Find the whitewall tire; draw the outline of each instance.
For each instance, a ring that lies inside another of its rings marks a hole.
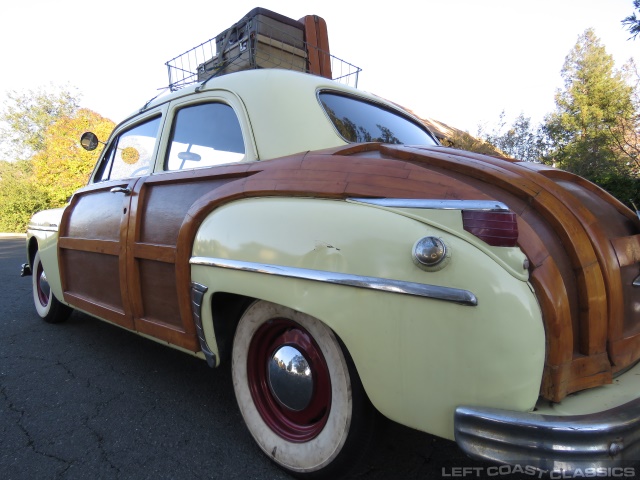
[[[334,477],[350,468],[366,447],[373,432],[375,412],[365,395],[352,361],[330,328],[315,318],[283,306],[258,300],[250,306],[240,320],[234,339],[232,359],[232,372],[234,388],[239,407],[246,424],[255,441],[269,458],[282,468],[299,477]]]
[[[39,316],[48,323],[59,323],[65,321],[73,310],[71,308],[59,302],[51,290],[41,261],[39,252],[37,251],[33,261],[32,272],[32,288],[34,305]]]

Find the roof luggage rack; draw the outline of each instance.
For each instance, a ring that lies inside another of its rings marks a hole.
[[[257,8],[252,10],[234,25],[216,36],[166,62],[169,80],[168,87],[172,92],[194,83],[200,83],[216,76],[243,70],[266,68],[278,68],[298,71],[322,76],[357,88],[360,68],[330,54],[326,24],[323,19],[315,15],[308,15],[298,21],[262,8]]]

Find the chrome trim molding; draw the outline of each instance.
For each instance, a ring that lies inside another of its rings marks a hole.
[[[477,306],[478,300],[472,292],[465,290],[447,287],[388,279],[301,268],[258,263],[218,258],[202,257],[192,257],[189,262],[191,264],[273,275],[349,286],[428,298],[446,301],[469,306]]]
[[[544,415],[533,413],[516,412],[497,409],[460,406],[455,411],[454,420],[455,440],[463,451],[472,457],[504,464],[531,466],[544,471],[561,471],[570,473],[579,469],[629,466],[637,462],[640,457],[640,398],[621,406],[593,414],[569,416]]]
[[[349,198],[348,200],[354,202],[392,208],[408,208],[425,209],[448,210],[503,211],[509,211],[509,208],[502,202],[486,200],[478,200],[416,199],[388,198],[377,199],[369,198]]]
[[[216,366],[216,355],[211,350],[205,338],[201,315],[204,295],[208,289],[207,287],[195,282],[191,282],[191,294],[192,314],[196,329],[197,335],[200,345],[202,351],[205,356],[208,365],[212,368]]]
[[[57,232],[58,230],[58,225],[54,224],[33,224],[29,223],[27,227],[27,230],[34,230],[52,232]]]
[[[640,287],[640,275],[637,277],[636,277],[632,283],[633,286],[636,287]]]

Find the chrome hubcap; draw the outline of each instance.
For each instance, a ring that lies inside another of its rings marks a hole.
[[[47,280],[46,274],[45,274],[44,270],[40,269],[40,273],[38,277],[37,286],[38,284],[38,296],[42,305],[46,306],[48,303],[50,295],[50,286]]]
[[[268,377],[269,387],[272,393],[283,406],[295,411],[302,411],[308,406],[313,397],[314,383],[313,375],[308,361],[300,351],[291,346],[285,345],[275,351],[268,363]]]

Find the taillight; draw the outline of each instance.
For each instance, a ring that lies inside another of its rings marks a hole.
[[[491,246],[511,247],[516,246],[518,235],[517,219],[515,213],[508,211],[492,211],[470,210],[463,210],[462,212],[464,229]]]

